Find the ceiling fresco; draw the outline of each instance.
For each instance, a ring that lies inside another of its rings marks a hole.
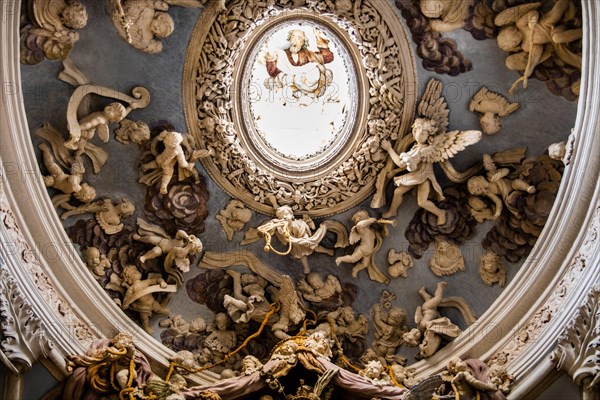
[[[91,274],[113,303],[156,340],[177,353],[166,376],[151,374],[151,365],[124,333],[102,342],[95,353],[71,357],[72,367],[87,369],[108,357],[115,370],[103,371],[85,388],[58,387],[53,395],[82,399],[87,391],[134,398],[254,398],[259,399],[406,398],[439,389],[439,398],[474,398],[506,398],[512,379],[498,360],[494,365],[473,359],[459,360],[443,349],[483,315],[517,275],[547,221],[569,153],[568,139],[576,117],[581,61],[581,8],[576,1],[473,0],[469,1],[388,0],[142,1],[28,1],[22,9],[21,71],[24,105],[43,180],[68,236],[81,253],[81,274]],[[222,377],[216,384],[198,387],[186,384],[185,374],[209,370]],[[443,374],[417,380],[411,367],[434,359],[446,369]]]

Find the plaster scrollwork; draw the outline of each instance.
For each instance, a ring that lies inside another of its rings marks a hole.
[[[366,198],[373,190],[377,176],[384,166],[385,152],[379,144],[385,140],[394,140],[404,135],[411,116],[414,99],[408,87],[415,74],[406,38],[400,26],[390,27],[378,2],[364,1],[355,5],[352,13],[328,1],[310,1],[297,8],[286,0],[259,2],[243,0],[223,11],[206,12],[204,23],[199,23],[191,41],[185,74],[184,97],[189,130],[195,138],[201,138],[198,146],[212,150],[212,155],[201,160],[205,168],[225,190],[254,209],[267,214],[274,214],[271,198],[275,197],[279,206],[288,205],[297,213],[306,213],[313,217],[330,215],[349,208]],[[361,85],[358,117],[365,123],[354,123],[358,131],[352,134],[351,142],[331,160],[326,160],[311,171],[273,170],[268,162],[257,161],[250,153],[240,135],[240,118],[235,115],[234,104],[239,87],[235,81],[247,50],[243,48],[264,31],[262,26],[299,18],[317,21],[341,36],[353,55],[357,75]]]
[[[520,326],[516,333],[507,345],[498,351],[491,357],[490,362],[502,365],[507,365],[514,361],[526,350],[528,346],[535,342],[549,322],[555,317],[556,313],[562,309],[562,305],[571,294],[574,287],[577,283],[581,274],[588,266],[589,259],[594,252],[598,245],[598,241],[600,225],[600,206],[597,206],[594,212],[581,247],[574,256],[565,275],[557,285],[548,299],[529,321]]]
[[[558,339],[558,345],[550,357],[556,364],[557,369],[567,372],[576,384],[583,387],[584,394],[583,399],[595,397],[585,397],[600,388],[600,284],[596,284],[590,291],[586,301],[579,309],[577,313]]]
[[[8,369],[18,375],[24,370],[29,370],[40,358],[49,358],[58,365],[64,365],[62,358],[55,349],[53,345],[45,334],[45,330],[42,322],[35,314],[31,306],[19,289],[16,281],[3,264],[0,268],[0,329],[2,333],[3,339],[0,343],[0,348],[4,357],[3,361]]]
[[[73,336],[79,341],[83,343],[88,343],[97,337],[88,324],[84,323],[75,313],[71,306],[62,298],[39,263],[36,252],[40,249],[32,249],[24,237],[17,223],[5,193],[0,184],[0,221],[3,223],[0,225],[5,243],[11,243],[7,248],[11,255],[18,257],[20,265],[23,269],[23,273],[29,275],[33,285],[37,288],[40,297],[52,310],[64,326],[68,327]],[[52,250],[57,250],[53,246]]]

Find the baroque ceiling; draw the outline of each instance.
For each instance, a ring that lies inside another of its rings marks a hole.
[[[42,181],[66,235],[78,253],[77,268],[111,312],[125,313],[131,324],[120,333],[98,326],[102,338],[93,353],[68,357],[73,369],[94,372],[86,378],[74,373],[48,398],[83,398],[88,394],[141,398],[417,398],[436,394],[442,398],[506,398],[513,382],[511,353],[483,354],[454,351],[483,316],[494,312],[497,299],[532,268],[528,257],[546,225],[573,149],[572,136],[581,84],[583,22],[581,4],[573,0],[540,1],[340,0],[107,1],[31,0],[22,3],[20,27],[21,84],[27,121]],[[172,351],[168,368],[154,369],[129,335],[148,336]],[[109,359],[110,371],[92,369]]]

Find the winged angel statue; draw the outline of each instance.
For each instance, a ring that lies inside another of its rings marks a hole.
[[[446,212],[435,205],[430,199],[432,188],[439,201],[444,200],[442,189],[435,176],[433,167],[434,163],[444,163],[443,169],[448,175],[448,169],[453,170],[447,161],[468,146],[476,143],[482,138],[482,132],[477,130],[457,131],[447,132],[449,110],[446,102],[442,95],[442,85],[439,80],[431,79],[427,86],[418,108],[419,117],[415,119],[412,128],[412,140],[406,143],[401,143],[401,148],[414,143],[411,150],[398,152],[394,149],[389,141],[383,141],[382,146],[389,154],[394,164],[398,167],[395,171],[394,183],[396,187],[389,210],[383,214],[384,219],[396,216],[398,208],[402,203],[404,194],[417,187],[417,202],[419,206],[437,216],[438,225],[443,225],[446,221]],[[379,205],[371,203],[373,208]],[[451,175],[447,176],[453,180]]]

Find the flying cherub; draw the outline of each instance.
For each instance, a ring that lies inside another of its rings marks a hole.
[[[501,129],[502,125],[500,117],[504,117],[514,112],[520,107],[520,103],[511,103],[503,96],[490,90],[483,86],[473,97],[469,104],[469,110],[472,112],[478,112],[482,114],[480,118],[480,125],[484,133],[489,134],[495,134]]]
[[[433,188],[438,200],[444,200],[442,189],[435,176],[433,167],[434,163],[444,164],[444,170],[453,169],[448,160],[468,146],[477,143],[481,138],[483,132],[475,130],[447,132],[449,110],[446,102],[442,95],[442,85],[440,81],[432,79],[428,84],[418,108],[420,117],[416,118],[412,126],[412,134],[415,143],[409,151],[397,153],[388,140],[382,141],[381,147],[387,151],[400,172],[394,178],[395,188],[390,208],[382,217],[387,218],[396,216],[398,208],[402,203],[404,194],[417,187],[417,202],[419,206],[437,216],[438,225],[443,225],[446,221],[446,213],[430,200],[430,194]],[[453,176],[447,175],[451,180]]]

